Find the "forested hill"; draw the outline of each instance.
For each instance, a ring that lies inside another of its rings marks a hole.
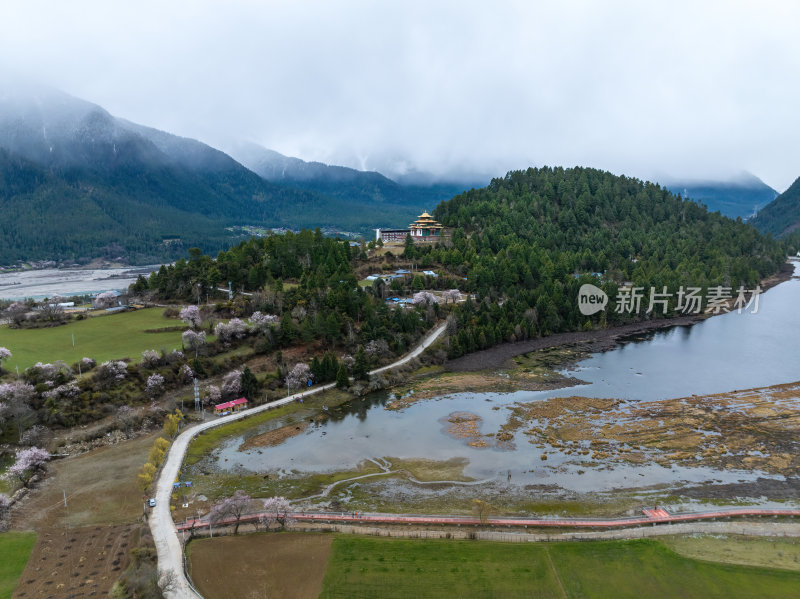
[[[637,286],[677,292],[680,286],[706,288],[718,285],[752,288],[764,277],[777,272],[785,258],[779,244],[747,225],[710,212],[696,203],[684,200],[657,185],[588,168],[543,168],[512,172],[483,189],[469,191],[439,205],[434,214],[444,225],[455,228],[452,248],[415,248],[421,259],[443,263],[467,277],[466,288],[493,301],[476,304],[477,313],[461,313],[461,324],[471,323],[450,353],[456,355],[504,341],[658,315],[645,316],[646,300],[640,314],[616,314],[614,301],[620,283],[631,281]],[[611,301],[607,310],[587,318],[579,313],[577,301],[578,289],[583,282],[594,282],[607,292]],[[494,302],[502,298],[502,309]]]
[[[764,233],[770,233],[775,236],[780,237],[787,235],[800,229],[800,178],[798,178],[788,189],[760,211],[751,223]]]

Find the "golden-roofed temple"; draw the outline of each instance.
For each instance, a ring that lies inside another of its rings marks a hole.
[[[410,224],[409,227],[412,238],[435,236],[440,236],[443,228],[441,224],[434,220],[432,216],[426,212],[423,212],[416,221]]]

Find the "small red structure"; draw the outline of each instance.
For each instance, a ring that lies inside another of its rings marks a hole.
[[[214,405],[215,414],[220,415],[225,415],[233,412],[237,412],[247,408],[248,400],[243,397],[223,403]]]

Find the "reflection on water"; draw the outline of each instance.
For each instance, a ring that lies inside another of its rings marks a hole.
[[[800,280],[785,282],[762,296],[758,314],[728,314],[709,319],[690,328],[683,327],[653,334],[649,338],[626,343],[613,351],[594,355],[578,365],[575,376],[591,383],[580,387],[546,392],[518,392],[507,394],[462,393],[414,403],[401,411],[385,410],[386,394],[376,394],[331,410],[328,422],[314,425],[277,447],[239,452],[242,437],[231,438],[210,460],[222,470],[241,469],[256,471],[296,470],[303,472],[340,470],[354,467],[368,457],[428,458],[436,461],[466,456],[470,461],[464,473],[476,479],[495,478],[505,480],[509,473],[516,484],[554,485],[577,491],[606,490],[679,482],[738,482],[771,477],[761,472],[728,471],[702,467],[615,464],[598,467],[578,463],[576,456],[550,452],[546,462],[541,459],[542,450],[529,443],[524,433],[516,433],[512,448],[468,447],[466,440],[446,435],[442,424],[452,412],[469,412],[481,415],[481,434],[494,434],[507,419],[509,405],[557,396],[578,395],[648,400],[723,392],[800,380],[800,359],[795,339],[800,327]]]
[[[800,329],[800,280],[792,279],[770,290],[761,296],[758,314],[734,312],[717,316],[691,327],[678,327],[652,335],[647,341],[628,343],[613,351],[597,354],[582,362],[574,375],[593,384],[580,390],[581,395],[638,399],[654,399],[713,393],[764,386],[800,380],[800,353],[795,338]]]

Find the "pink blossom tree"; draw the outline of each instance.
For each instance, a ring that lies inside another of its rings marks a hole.
[[[192,382],[195,374],[192,368],[188,364],[184,364],[181,369],[180,374],[181,379],[184,383],[188,383]]]
[[[195,353],[195,359],[197,358],[199,349],[205,345],[206,341],[206,334],[204,331],[198,332],[191,330],[187,330],[182,335],[182,339],[184,346]]]
[[[12,354],[10,350],[9,350],[5,347],[0,347],[0,371],[2,371],[2,361],[11,357],[12,357]]]
[[[189,305],[182,309],[179,314],[179,317],[193,329],[197,329],[203,321],[198,306],[194,305]]]
[[[205,389],[205,395],[206,401],[210,404],[216,404],[220,402],[222,397],[222,393],[220,387],[213,385],[208,385]]]
[[[241,383],[242,370],[234,370],[227,373],[223,378],[221,392],[227,398],[235,398],[241,395],[242,390]]]
[[[158,351],[151,349],[142,351],[142,359],[141,364],[146,368],[153,368],[159,366],[161,362],[161,356]]]
[[[127,364],[123,361],[108,361],[101,364],[97,369],[95,376],[98,380],[100,382],[104,384],[111,384],[124,380],[127,374]]]
[[[115,292],[111,291],[107,291],[99,294],[95,297],[95,305],[100,308],[107,308],[112,307],[118,304],[118,296]]]
[[[74,380],[47,391],[42,394],[45,399],[48,400],[48,404],[58,403],[63,400],[73,399],[82,393],[80,388]]]
[[[5,474],[5,478],[16,478],[26,487],[34,475],[38,472],[44,469],[44,465],[52,456],[44,449],[36,447],[17,450],[15,462],[7,470]]]
[[[4,528],[3,523],[10,509],[11,503],[10,497],[6,494],[0,492],[0,531],[3,531]]]
[[[265,330],[271,326],[278,325],[279,321],[278,317],[274,315],[261,313],[260,311],[256,311],[248,319],[253,328],[259,331]]]
[[[295,519],[290,509],[290,503],[285,497],[277,496],[264,500],[264,512],[259,519],[260,524],[268,531],[275,523],[280,525],[281,529],[293,523]]]
[[[18,437],[22,436],[24,423],[32,412],[30,404],[36,395],[34,387],[31,385],[21,381],[16,381],[9,383],[4,383],[0,384],[0,401],[5,408],[1,411],[7,414],[16,422],[18,431]]]
[[[214,329],[214,333],[222,343],[227,344],[233,340],[243,338],[247,332],[247,326],[241,319],[233,318],[227,323],[219,322]]]
[[[36,446],[42,443],[51,431],[46,427],[40,424],[36,424],[24,432],[20,438],[19,443],[20,445],[31,446]]]
[[[209,513],[209,520],[213,525],[228,520],[234,519],[234,535],[238,534],[239,527],[242,516],[252,507],[253,501],[251,497],[241,490],[236,490],[232,496],[224,499],[212,507]]]
[[[291,371],[287,375],[286,380],[289,390],[304,387],[312,377],[311,370],[308,364],[302,363],[297,363]]]
[[[27,381],[35,385],[41,382],[54,382],[57,378],[66,379],[72,378],[73,374],[72,372],[63,361],[57,361],[53,363],[46,363],[38,362],[25,370],[24,376]]]
[[[165,379],[161,374],[155,373],[148,377],[145,390],[148,395],[153,399],[155,399],[163,393]]]
[[[447,289],[442,294],[442,298],[445,303],[451,302],[456,303],[461,300],[461,292],[457,289]]]
[[[439,302],[439,298],[436,297],[433,293],[426,291],[420,291],[414,295],[412,299],[412,303],[416,305],[431,305]]]

